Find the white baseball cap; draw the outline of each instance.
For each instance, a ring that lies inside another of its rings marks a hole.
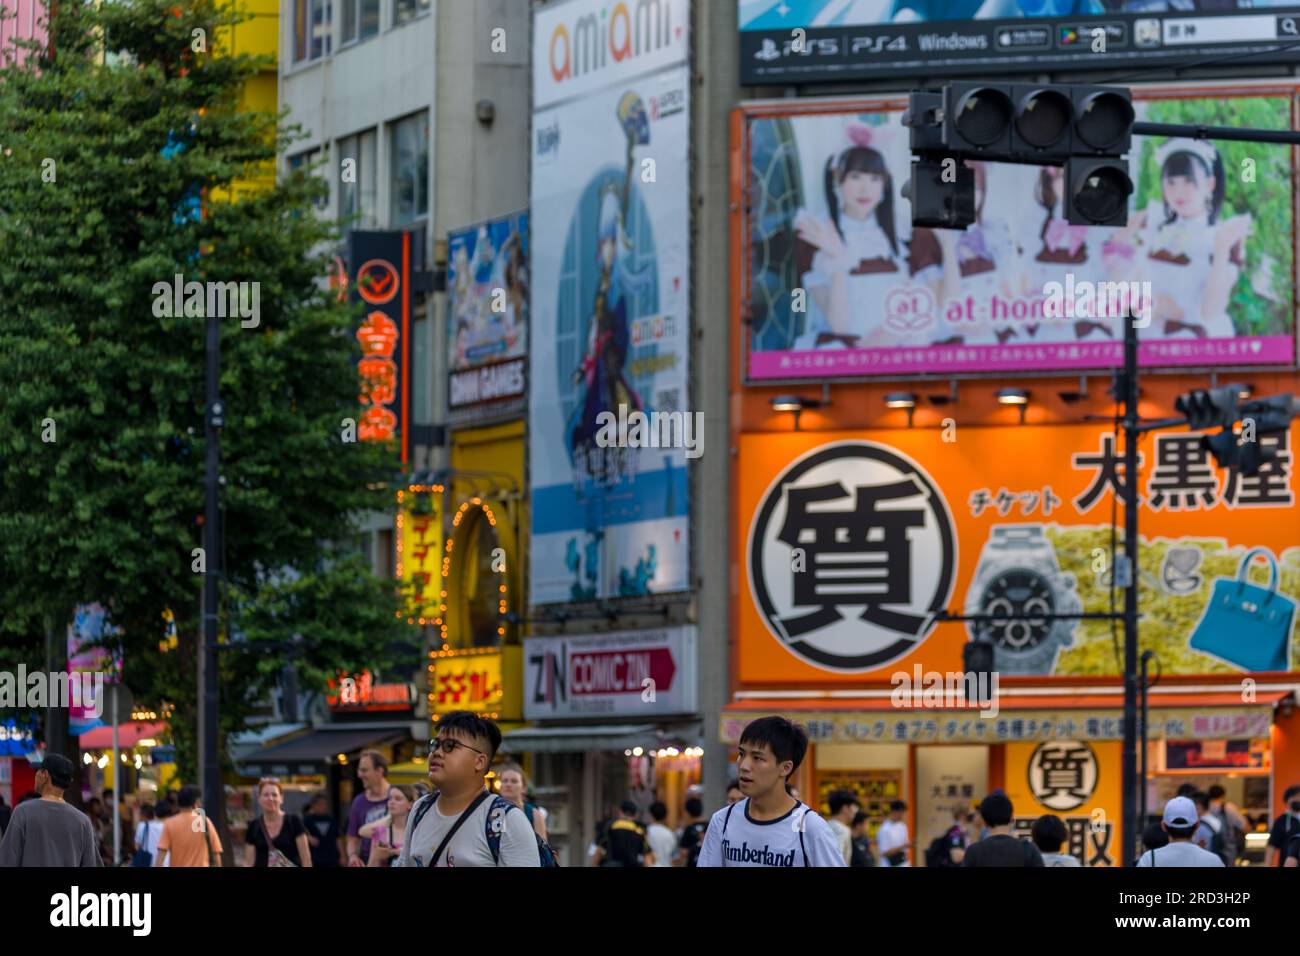
[[[1195,804],[1190,798],[1183,796],[1176,796],[1168,801],[1164,809],[1163,822],[1171,828],[1187,828],[1196,825],[1200,818]]]

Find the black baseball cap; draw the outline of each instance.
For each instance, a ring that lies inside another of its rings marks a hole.
[[[46,753],[37,767],[37,769],[48,771],[53,785],[61,789],[67,789],[71,784],[75,774],[75,767],[71,760],[61,754],[53,753]]]

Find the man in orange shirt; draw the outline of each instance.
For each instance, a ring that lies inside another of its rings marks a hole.
[[[199,787],[184,786],[178,796],[179,812],[165,819],[162,834],[158,842],[154,866],[191,867],[220,867],[222,847],[218,836],[203,810]],[[205,833],[208,843],[205,847]]]

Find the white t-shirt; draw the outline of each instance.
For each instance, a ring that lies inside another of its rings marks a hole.
[[[163,821],[158,820],[142,821],[137,825],[134,837],[136,848],[147,850],[155,862],[158,843],[163,833]],[[163,866],[170,866],[170,853],[168,859],[164,861]]]
[[[908,832],[906,822],[900,821],[887,820],[880,825],[877,834],[877,845],[879,865],[887,867],[891,865],[886,857],[888,853],[901,847],[906,847],[909,843]]]
[[[501,828],[499,861],[494,861],[485,835],[489,811],[495,801],[489,795],[458,829],[437,861],[437,867],[540,867],[540,860],[534,831],[524,812],[512,806],[504,811],[499,810],[493,824]],[[396,866],[427,867],[446,834],[456,822],[460,814],[444,815],[436,804],[423,813],[418,829],[413,833],[411,829],[421,805],[434,798],[430,795],[418,799],[409,814],[406,836]]]
[[[754,821],[749,814],[749,798],[719,810],[710,819],[698,861],[700,867],[744,866],[749,867],[845,867],[845,863],[834,834],[827,822],[802,802],[781,817],[768,821]]]
[[[849,827],[837,819],[832,819],[827,821],[835,836],[847,866],[851,859],[852,849],[852,833]]]
[[[646,838],[655,859],[654,867],[671,867],[677,852],[677,840],[671,829],[657,822],[653,822],[647,827]]]
[[[1224,867],[1224,862],[1218,855],[1203,849],[1191,842],[1170,842],[1166,847],[1145,851],[1135,865],[1139,867]]]

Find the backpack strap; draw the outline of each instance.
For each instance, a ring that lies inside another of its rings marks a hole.
[[[438,790],[430,794],[426,795],[417,800],[412,812],[412,816],[409,827],[410,834],[414,835],[425,815],[430,808],[436,802],[438,795]]]
[[[501,819],[504,820],[504,816],[511,809],[519,809],[500,795],[495,795],[485,819],[485,836],[495,865],[499,865],[501,835],[503,826],[494,826],[494,816],[501,807]]]
[[[728,806],[726,814],[724,818],[724,827],[723,832],[725,835],[729,820],[732,812],[734,808],[735,804],[732,804]]]

